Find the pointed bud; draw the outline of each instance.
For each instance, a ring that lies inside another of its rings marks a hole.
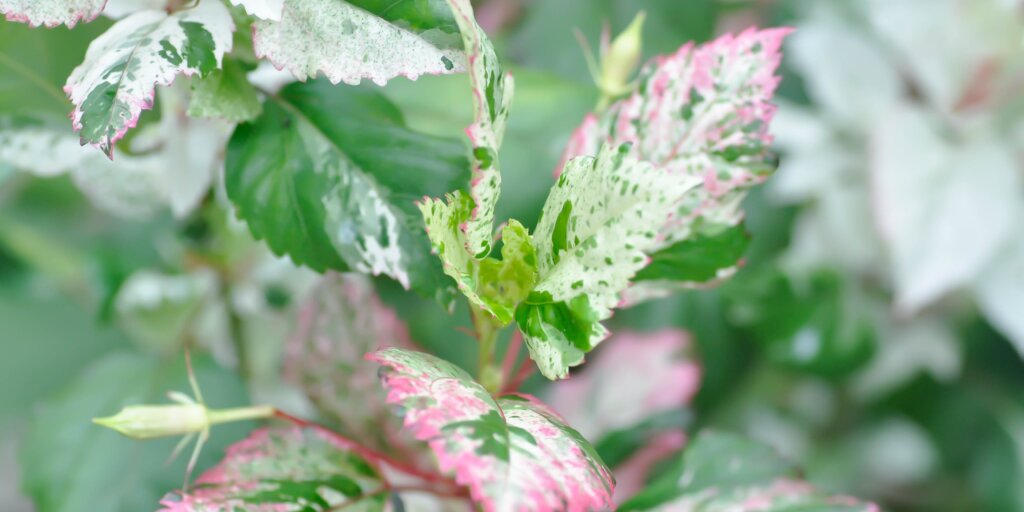
[[[628,27],[613,40],[607,51],[602,56],[600,81],[598,85],[604,95],[613,97],[625,94],[629,89],[629,81],[639,65],[642,54],[643,25],[645,18],[645,11],[640,11]]]
[[[161,405],[126,406],[116,415],[104,418],[93,419],[94,423],[113,429],[126,436],[136,439],[148,439],[202,432],[208,428],[210,424],[206,407],[200,404],[169,404]]]

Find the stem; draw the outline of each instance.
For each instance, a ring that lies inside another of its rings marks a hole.
[[[500,389],[502,377],[500,369],[494,364],[496,344],[500,328],[490,314],[475,306],[471,306],[472,319],[479,345],[478,375],[477,379],[489,392],[494,393]]]
[[[250,367],[247,347],[242,319],[235,309],[232,298],[231,288],[227,276],[223,276],[222,280],[223,284],[221,297],[228,317],[228,326],[230,339],[238,362],[238,368],[239,374],[244,381],[248,381],[250,376]]]
[[[265,405],[261,406],[256,406],[225,409],[211,409],[207,411],[207,417],[211,425],[239,421],[271,418],[275,416],[277,411],[274,407]]]

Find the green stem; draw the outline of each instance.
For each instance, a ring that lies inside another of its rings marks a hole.
[[[226,409],[211,409],[207,410],[207,419],[211,425],[240,421],[270,418],[276,416],[276,409],[272,406],[263,405],[261,406],[255,406]]]
[[[227,313],[229,334],[236,356],[238,363],[238,371],[240,376],[247,381],[250,376],[250,366],[242,319],[235,309],[232,298],[231,288],[226,276],[223,280],[222,293],[222,299]]]
[[[471,306],[472,317],[479,345],[478,380],[490,393],[497,393],[502,387],[502,377],[500,368],[495,364],[495,355],[497,340],[500,328],[495,319],[487,312],[475,306]]]

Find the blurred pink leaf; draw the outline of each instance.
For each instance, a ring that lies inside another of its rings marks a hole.
[[[352,510],[375,511],[383,510],[388,494],[377,468],[360,455],[357,448],[325,430],[313,426],[257,430],[244,440],[229,447],[222,462],[198,478],[191,492],[170,494],[161,501],[161,512],[232,512],[238,510],[253,512],[278,512],[290,510],[326,510],[341,506],[359,506]]]

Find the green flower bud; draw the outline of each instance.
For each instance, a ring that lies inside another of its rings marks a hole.
[[[210,425],[206,407],[200,404],[170,404],[160,405],[125,406],[117,415],[104,418],[93,419],[94,423],[113,429],[126,436],[136,439],[148,439],[197,433],[206,430]]]
[[[94,423],[110,428],[128,437],[136,439],[149,439],[198,433],[208,430],[210,426],[221,423],[273,417],[275,409],[269,406],[262,406],[215,410],[198,403],[176,403],[178,404],[156,405],[126,406],[116,415],[104,418],[93,419]]]
[[[598,85],[604,95],[612,97],[622,95],[629,91],[630,85],[630,79],[638,67],[642,54],[642,30],[646,12],[640,11],[629,26],[613,40],[607,51],[602,55],[600,76]]]

